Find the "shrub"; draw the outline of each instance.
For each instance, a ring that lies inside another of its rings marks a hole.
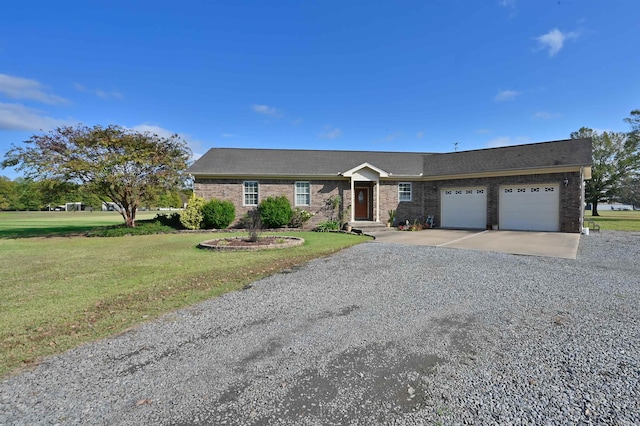
[[[293,212],[292,218],[289,224],[292,227],[299,228],[303,226],[312,217],[311,213],[305,210],[300,208],[296,208]]]
[[[153,220],[162,224],[162,225],[171,227],[175,229],[183,229],[184,227],[180,220],[180,214],[176,212],[169,215],[163,214],[157,214]]]
[[[185,228],[194,230],[200,228],[203,220],[203,216],[202,209],[205,203],[204,199],[193,194],[189,201],[185,210],[183,210],[180,216],[180,222]]]
[[[205,228],[223,229],[228,227],[235,220],[235,206],[229,201],[225,201],[213,199],[203,205],[202,210],[203,217],[202,226]]]
[[[321,232],[336,231],[340,229],[340,222],[335,220],[327,220],[327,221],[320,223],[314,230],[314,231]]]
[[[293,216],[293,212],[289,200],[284,196],[280,196],[276,197],[268,197],[259,204],[258,209],[261,221],[264,226],[268,228],[278,228],[287,225],[291,220]]]
[[[116,237],[138,235],[146,235],[166,233],[174,233],[175,229],[169,226],[164,225],[160,222],[154,219],[155,220],[141,221],[136,221],[136,227],[131,228],[123,224],[119,225],[96,229],[88,232],[86,236],[93,237]]]

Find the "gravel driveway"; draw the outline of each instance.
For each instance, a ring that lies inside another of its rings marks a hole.
[[[374,243],[363,244],[254,283],[252,287],[169,315],[117,337],[83,346],[0,383],[0,424],[83,424],[106,425],[173,424],[323,425],[354,424],[640,424],[640,233],[605,232],[582,238],[577,261],[454,249]]]

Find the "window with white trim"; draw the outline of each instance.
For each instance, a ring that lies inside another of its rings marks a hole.
[[[310,206],[310,182],[298,181],[295,184],[295,206]]]
[[[243,184],[243,206],[258,206],[258,181],[244,181]]]
[[[407,201],[412,201],[412,184],[409,182],[400,182],[398,185],[398,199],[400,202]]]

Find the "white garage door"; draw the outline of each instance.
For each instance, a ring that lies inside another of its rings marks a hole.
[[[487,205],[486,188],[482,187],[477,187],[473,188],[446,188],[442,190],[441,195],[442,204],[441,219],[441,226],[451,228],[464,228],[485,229],[487,225]]]
[[[559,231],[559,184],[539,184],[535,185],[505,186],[501,187],[499,201],[500,205],[499,222],[500,229],[507,230],[552,231]]]

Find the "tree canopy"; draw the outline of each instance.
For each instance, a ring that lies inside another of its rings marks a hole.
[[[640,139],[638,135],[640,131],[640,110],[633,110],[630,118],[625,119],[632,127],[632,131],[628,133],[618,132],[598,132],[589,128],[583,127],[579,131],[571,133],[571,138],[591,138],[593,143],[592,178],[586,182],[585,191],[585,200],[592,205],[592,216],[598,216],[597,206],[600,201],[615,199],[620,196],[623,185],[640,169]]]
[[[112,201],[118,206],[127,226],[134,227],[136,210],[146,200],[180,187],[184,184],[186,170],[191,153],[184,140],[177,135],[163,137],[147,132],[139,132],[115,125],[90,127],[79,125],[60,127],[44,135],[34,135],[21,146],[12,145],[2,162],[2,167],[13,167],[24,172],[28,179],[79,184],[105,201]]]

